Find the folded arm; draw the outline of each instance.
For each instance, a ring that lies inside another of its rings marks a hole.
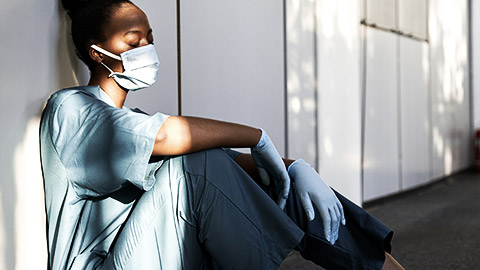
[[[152,155],[180,155],[220,147],[232,147],[237,148],[250,147],[253,161],[264,184],[269,186],[271,178],[278,194],[278,204],[280,208],[284,208],[290,187],[290,180],[288,173],[280,156],[274,146],[272,141],[264,130],[238,124],[208,119],[195,117],[171,116],[165,121],[157,134]]]
[[[177,155],[186,154],[218,147],[235,147],[233,148],[254,147],[259,141],[262,133],[259,129],[239,124],[208,119],[195,117],[175,116],[170,116],[164,123],[157,134],[152,155]]]

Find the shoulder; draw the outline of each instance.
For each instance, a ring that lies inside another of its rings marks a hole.
[[[62,127],[67,128],[71,128],[85,120],[85,114],[81,112],[91,106],[93,106],[101,102],[95,96],[87,91],[84,86],[62,89],[52,94],[49,99],[43,111],[42,122],[46,121],[51,124],[49,126],[55,131],[59,131]]]
[[[73,108],[66,110],[63,109],[72,106],[62,106],[69,100],[82,100],[77,97],[84,96],[90,98],[86,92],[82,91],[82,87],[70,88],[62,89],[52,94],[49,98],[43,111],[40,125],[42,137],[49,135],[52,139],[54,145],[61,136],[59,135],[67,133],[70,130],[74,129],[74,124],[80,122],[78,117],[74,116],[74,114],[68,112],[74,110]]]
[[[52,94],[49,99],[47,103],[47,107],[59,108],[57,107],[59,107],[68,100],[72,100],[83,101],[91,100],[96,98],[95,96],[87,91],[86,90],[87,88],[83,86],[77,86],[79,87],[75,87],[62,89]]]
[[[75,87],[62,89],[51,95],[44,110],[44,114],[55,119],[62,118],[66,116],[72,116],[76,118],[83,116],[90,115],[94,112],[104,111],[113,108],[98,96],[98,87],[93,86],[79,86]],[[91,113],[84,114],[89,111]]]

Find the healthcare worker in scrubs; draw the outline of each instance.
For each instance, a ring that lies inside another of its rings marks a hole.
[[[194,117],[171,116],[160,113],[149,115],[138,109],[131,109],[123,106],[128,92],[147,88],[155,82],[159,65],[152,32],[146,14],[129,0],[63,0],[62,4],[72,20],[72,36],[79,57],[89,67],[91,75],[88,85],[60,90],[51,96],[43,112],[40,130],[41,153],[48,227],[49,269],[276,269],[291,250],[296,249],[306,258],[328,269],[402,269],[389,253],[392,231],[362,209],[331,189],[305,160],[282,160],[265,130],[236,124]],[[245,147],[251,149],[251,154],[239,154],[228,147]]]

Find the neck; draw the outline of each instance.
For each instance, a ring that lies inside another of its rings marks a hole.
[[[108,78],[108,74],[104,74],[96,75],[92,74],[90,79],[88,85],[94,86],[95,85],[99,85],[102,90],[112,99],[116,107],[122,108],[125,102],[127,95],[128,91],[123,90],[114,80],[113,78]]]

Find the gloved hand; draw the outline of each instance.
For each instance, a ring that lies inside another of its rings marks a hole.
[[[290,178],[283,161],[266,132],[261,128],[262,133],[261,138],[255,147],[251,148],[251,155],[261,177],[263,184],[270,185],[270,175],[273,178],[275,187],[274,189],[277,193],[278,197],[278,206],[282,209],[284,209],[290,188]]]
[[[313,201],[317,207],[321,215],[324,227],[324,233],[327,240],[333,245],[338,238],[338,230],[341,222],[345,226],[345,219],[342,205],[341,204],[330,187],[322,180],[318,173],[314,170],[312,166],[307,163],[302,159],[299,159],[292,163],[288,168],[289,176],[293,179],[297,193],[299,196],[302,204],[310,221],[315,218],[315,214],[312,202]]]

